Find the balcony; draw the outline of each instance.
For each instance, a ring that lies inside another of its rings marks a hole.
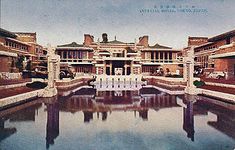
[[[93,59],[63,59],[63,58],[59,61],[62,63],[67,63],[72,65],[81,64],[92,64]]]
[[[158,65],[165,64],[177,64],[182,63],[182,61],[178,59],[167,60],[163,59],[159,59],[155,60],[151,59],[143,59],[141,60],[143,64],[149,64],[156,65],[160,64]]]

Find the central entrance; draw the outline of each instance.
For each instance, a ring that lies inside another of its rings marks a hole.
[[[106,72],[106,75],[130,75],[131,73],[131,61],[119,60],[113,60],[111,61],[109,60],[105,62],[106,66],[105,68]]]
[[[124,69],[125,62],[123,61],[112,61],[112,75],[124,75],[125,73],[125,67]]]

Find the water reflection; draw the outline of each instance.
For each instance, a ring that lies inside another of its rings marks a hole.
[[[215,121],[208,121],[207,124],[212,127],[221,132],[234,139],[235,139],[235,105],[221,102],[214,101],[213,99],[204,97],[200,97],[200,100],[197,101],[196,104],[201,110],[209,112],[210,112],[218,117],[217,118]]]
[[[183,128],[187,133],[187,137],[191,139],[193,142],[194,140],[194,132],[195,134],[194,127],[194,114],[193,110],[194,102],[191,98],[190,100],[185,102],[186,106],[186,107],[187,108],[183,107]]]
[[[94,120],[96,119],[102,122],[108,122],[113,119],[112,112],[124,112],[121,114],[125,116],[125,112],[132,113],[134,117],[145,123],[157,118],[151,118],[152,113],[157,113],[161,110],[165,110],[169,111],[180,110],[182,118],[182,124],[180,124],[180,128],[185,135],[186,132],[186,139],[192,143],[197,140],[195,135],[200,134],[194,131],[198,124],[197,119],[198,116],[208,117],[210,112],[215,115],[217,119],[211,120],[206,120],[206,125],[234,139],[235,139],[235,105],[219,102],[203,97],[191,97],[186,95],[184,96],[172,96],[153,89],[149,89],[145,88],[138,91],[97,91],[93,89],[82,89],[78,91],[73,95],[69,97],[63,97],[48,99],[32,101],[28,103],[6,110],[0,112],[0,143],[15,134],[16,136],[18,130],[17,123],[22,122],[35,122],[39,109],[42,109],[42,103],[45,103],[45,108],[43,105],[43,112],[47,114],[45,130],[47,134],[41,139],[46,139],[46,149],[50,148],[50,146],[55,145],[55,141],[60,136],[60,122],[59,120],[60,116],[67,112],[77,115],[77,112],[81,112],[83,118],[82,122],[88,124],[95,123]],[[166,120],[171,119],[180,120],[177,118],[173,118],[170,116],[166,116]],[[161,122],[157,123],[161,125]]]
[[[50,98],[52,99],[48,99],[46,103],[45,101],[47,113],[47,118],[46,135],[46,148],[49,148],[49,146],[54,144],[54,139],[56,139],[59,134],[59,107],[58,103],[57,98]]]
[[[17,128],[13,127],[6,127],[5,124],[6,121],[13,122],[27,122],[31,121],[33,122],[35,121],[35,117],[37,114],[38,109],[43,105],[41,103],[33,102],[29,102],[29,103],[21,105],[16,106],[16,107],[1,111],[0,112],[0,142],[5,139],[16,133],[17,133]]]
[[[15,127],[7,128],[4,126],[4,121],[1,117],[0,122],[0,142],[13,134],[17,132],[15,131],[17,131]]]
[[[101,120],[103,121],[107,120],[109,113],[107,112],[118,111],[130,111],[134,112],[135,116],[137,111],[139,113],[139,117],[144,120],[148,120],[148,110],[151,109],[157,111],[162,108],[179,107],[176,100],[176,96],[172,96],[165,94],[161,94],[161,92],[152,89],[152,93],[146,92],[146,90],[134,91],[98,91],[87,89],[83,89],[82,91],[78,91],[76,94],[61,102],[60,107],[61,111],[64,111],[74,113],[80,111],[82,111],[84,115],[84,122],[89,123],[93,118],[93,113],[97,113],[98,120],[101,113]]]

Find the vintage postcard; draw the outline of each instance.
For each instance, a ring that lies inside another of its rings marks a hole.
[[[0,150],[42,150],[46,149],[57,150],[235,150],[235,14],[235,0],[90,0],[0,0]]]

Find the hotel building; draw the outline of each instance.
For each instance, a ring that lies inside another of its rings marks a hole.
[[[20,71],[20,70],[16,68],[16,64],[19,58],[19,56],[24,56],[26,59],[31,61],[32,68],[38,64],[41,57],[45,57],[45,51],[42,46],[36,43],[36,33],[31,33],[15,32],[11,32],[4,29],[0,28],[0,64],[1,62],[0,72],[16,72]]]
[[[235,75],[235,30],[234,30],[227,32],[210,38],[204,37],[189,37],[188,42],[188,46],[195,46],[195,61],[196,61],[195,65],[198,67],[203,68],[206,73],[215,72],[224,72],[226,75],[226,79],[234,79]]]
[[[148,41],[148,36],[140,37],[138,42],[128,43],[122,42],[117,40],[116,35],[113,41],[108,41],[108,37],[105,32],[102,36],[102,41],[98,40],[97,42],[94,42],[94,37],[88,33],[84,35],[84,44],[78,44],[74,42],[70,44],[62,45],[58,45],[56,49],[56,53],[61,56],[61,63],[70,65],[75,68],[76,72],[93,73],[100,75],[129,75],[145,73],[149,75],[155,72],[161,68],[165,71],[167,67],[170,72],[174,74],[179,73],[180,68],[179,66],[182,62],[177,59],[177,53],[179,50],[157,44],[153,46],[149,46]]]

